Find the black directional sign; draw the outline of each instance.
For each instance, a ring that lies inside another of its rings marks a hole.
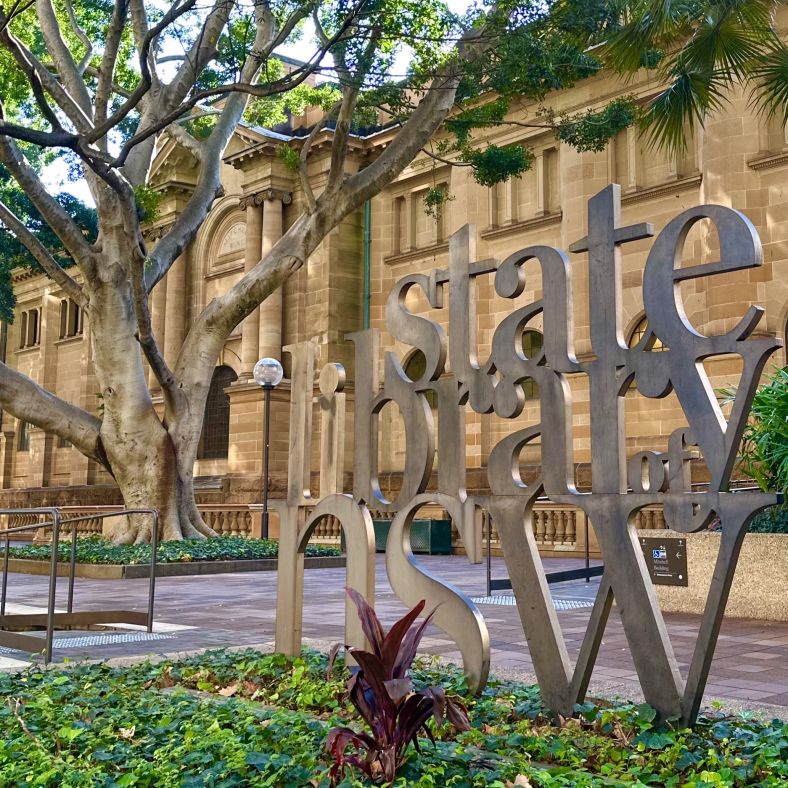
[[[640,542],[652,582],[656,585],[688,586],[688,579],[686,541],[684,538],[668,539],[641,537]]]

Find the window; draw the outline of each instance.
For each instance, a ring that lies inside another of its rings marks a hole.
[[[83,314],[81,308],[71,299],[60,301],[60,331],[59,335],[60,339],[78,336],[83,333]]]
[[[17,434],[17,451],[22,452],[28,452],[30,448],[29,423],[22,421],[19,424]]]
[[[636,324],[630,336],[628,344],[629,348],[634,348],[649,332],[647,317],[643,316]],[[649,348],[645,348],[657,352],[665,350],[663,343],[659,339],[652,335],[653,345]]]
[[[37,346],[40,341],[40,307],[23,311],[20,316],[20,335],[19,348],[23,349]]]
[[[57,441],[57,448],[71,448],[73,444],[67,439],[62,437],[63,436],[58,436]]]
[[[543,334],[539,331],[534,329],[530,329],[523,332],[522,339],[522,347],[524,355],[529,359],[533,359],[539,356],[543,347]],[[530,378],[523,382],[522,387],[526,399],[536,399],[539,395],[539,390],[537,382],[534,379]]]
[[[228,457],[229,440],[230,404],[229,399],[224,389],[236,380],[237,376],[233,369],[227,366],[220,366],[215,369],[210,386],[207,399],[202,433],[197,455],[197,459],[224,459]]]

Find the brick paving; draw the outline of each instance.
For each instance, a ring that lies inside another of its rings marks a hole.
[[[276,572],[260,572],[157,579],[156,612],[158,639],[133,641],[101,642],[97,645],[64,647],[64,639],[88,633],[57,633],[55,659],[138,657],[205,648],[270,644],[274,633]],[[788,623],[725,619],[707,687],[707,700],[722,699],[726,707],[755,709],[785,717],[788,704]],[[303,633],[305,642],[332,643],[342,639],[344,569],[312,569],[305,572]],[[493,672],[534,680],[531,659],[515,605],[480,604],[490,631]],[[615,607],[605,634],[590,689],[591,693],[640,699],[637,677]],[[146,609],[147,580],[102,581],[77,579],[75,609],[118,608]],[[570,655],[576,657],[590,613],[590,605],[598,581],[576,581],[551,587],[558,607],[573,606],[558,612]],[[462,557],[423,556],[419,559],[433,572],[473,597],[485,596],[485,565],[472,566]],[[665,619],[682,672],[685,676],[699,624],[699,616],[667,613]],[[39,607],[45,606],[47,578],[13,574],[9,576],[9,604]],[[377,556],[377,610],[386,624],[394,620],[404,609],[387,583],[383,556]],[[423,651],[453,661],[460,660],[455,645],[440,631],[432,627],[423,643]],[[2,649],[0,667],[13,668],[26,663],[27,655]],[[546,559],[547,571],[578,567],[577,560]],[[493,577],[506,577],[502,559],[493,559]],[[58,604],[65,604],[67,584],[64,578],[58,588]]]

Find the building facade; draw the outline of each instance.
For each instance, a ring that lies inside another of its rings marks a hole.
[[[755,114],[745,94],[732,93],[729,104],[690,139],[685,153],[674,157],[647,147],[633,129],[620,132],[602,153],[579,153],[557,142],[552,134],[526,126],[536,108],[526,102],[512,110],[510,121],[488,130],[487,138],[501,144],[525,143],[535,151],[535,164],[524,176],[490,189],[476,184],[467,168],[446,166],[423,153],[382,193],[332,231],[302,269],[239,326],[226,343],[214,373],[195,473],[199,497],[205,502],[245,503],[259,500],[262,470],[263,403],[260,390],[250,379],[255,360],[265,355],[281,358],[289,376],[288,346],[310,340],[318,342],[320,364],[340,361],[348,371],[348,439],[345,453],[347,490],[352,466],[353,346],[344,335],[367,325],[383,330],[383,350],[397,350],[406,372],[418,370],[420,352],[397,344],[385,332],[385,303],[391,287],[403,276],[447,267],[449,236],[467,223],[473,225],[477,259],[500,259],[525,246],[544,243],[564,250],[587,233],[587,200],[612,181],[622,185],[622,220],[627,224],[651,220],[657,232],[682,210],[704,203],[718,203],[741,210],[757,227],[765,250],[763,267],[681,283],[688,318],[698,328],[715,334],[732,328],[753,302],[767,309],[757,333],[785,338],[788,315],[788,135],[782,123]],[[222,173],[224,190],[195,239],[152,294],[153,328],[167,360],[173,362],[195,316],[257,263],[305,207],[297,182],[276,152],[281,144],[298,148],[315,116],[294,119],[285,133],[240,127],[225,156]],[[6,362],[62,397],[94,412],[102,407],[91,363],[89,319],[45,276],[20,271],[13,276],[18,308],[6,340]],[[109,475],[70,446],[5,413],[0,426],[0,495],[7,505],[116,503],[119,499]],[[163,196],[156,220],[147,228],[147,243],[155,244],[183,207],[196,181],[196,161],[172,140],[158,149],[149,184]],[[642,449],[666,450],[668,434],[685,423],[675,395],[651,401],[632,390],[625,400],[629,454]],[[538,392],[526,383],[526,409],[515,422],[467,411],[469,488],[482,490],[489,450],[508,432],[539,421]],[[476,279],[478,356],[486,359],[495,325],[514,308],[542,297],[538,266],[528,263],[526,291],[514,302],[495,295],[491,276]],[[625,94],[647,99],[658,87],[648,74],[626,85],[603,73],[548,101],[557,113],[581,111]],[[626,340],[634,344],[644,335],[642,275],[651,240],[630,243],[622,250]],[[288,380],[273,393],[271,432],[273,496],[283,493],[288,462]],[[379,464],[386,483],[396,486],[405,451],[398,413],[389,404],[380,415]],[[590,404],[585,380],[572,379],[575,459],[579,485],[586,483],[590,449]],[[587,258],[573,253],[575,347],[581,360],[590,353]],[[683,258],[699,264],[717,259],[718,241],[712,226],[700,222],[688,237]],[[349,168],[361,168],[383,150],[392,132],[385,130],[350,140]],[[327,172],[333,133],[325,129],[317,139],[309,156],[309,176],[317,192]],[[706,366],[713,387],[735,385],[740,369],[732,361],[708,359]],[[449,198],[437,215],[425,209],[424,194],[435,186],[445,188]],[[408,306],[446,324],[448,310],[434,310],[413,290]],[[524,335],[526,354],[541,344],[541,323],[535,322]],[[539,465],[538,445],[522,457],[524,464]],[[319,437],[314,436],[315,470],[318,466]],[[160,399],[152,374],[149,381],[154,400]],[[786,364],[784,349],[774,363]]]

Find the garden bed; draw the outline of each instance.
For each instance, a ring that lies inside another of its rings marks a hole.
[[[0,784],[20,786],[294,786],[328,787],[328,763],[322,748],[329,729],[336,724],[360,728],[343,691],[347,673],[340,667],[326,680],[327,657],[311,651],[296,659],[247,650],[235,652],[210,652],[183,660],[122,668],[96,664],[0,675]],[[395,786],[609,786],[614,785],[703,786],[785,785],[788,780],[788,726],[782,722],[762,723],[746,717],[703,716],[695,731],[654,727],[654,712],[649,706],[604,702],[578,707],[578,717],[554,727],[540,702],[537,688],[513,682],[492,680],[480,699],[466,697],[472,730],[457,735],[448,723],[434,731],[436,746],[423,739],[420,754],[412,750]],[[467,695],[460,670],[422,662],[413,673],[417,685],[441,684],[449,694]],[[371,784],[355,772],[340,784],[345,788]]]
[[[277,570],[278,543],[272,540],[248,539],[241,537],[217,537],[206,540],[189,540],[162,542],[157,552],[157,577],[197,575],[234,572],[273,571]],[[113,545],[97,536],[78,539],[76,576],[97,579],[131,579],[149,576],[150,545]],[[10,549],[9,571],[44,575],[49,573],[50,545],[15,546]],[[345,567],[345,557],[334,547],[309,545],[306,549],[305,568]],[[69,571],[70,542],[66,538],[59,546],[58,576],[67,576]]]

